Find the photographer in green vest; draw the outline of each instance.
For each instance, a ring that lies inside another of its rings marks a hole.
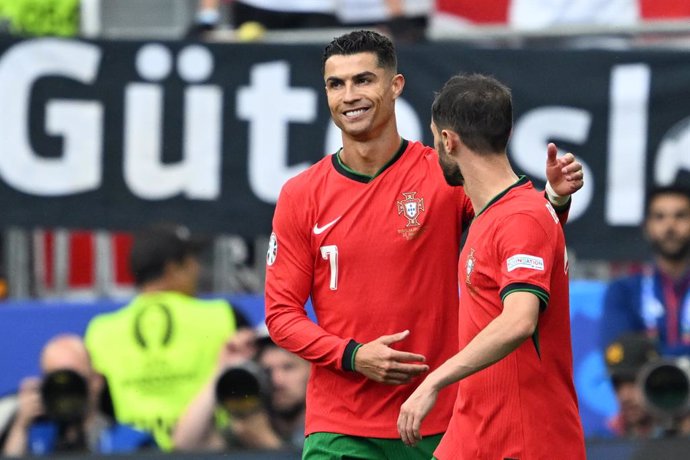
[[[79,35],[80,29],[80,0],[0,0],[0,18],[4,23],[3,27],[5,31],[14,35],[29,36],[59,36],[70,37]]]
[[[159,225],[148,229],[135,236],[130,256],[130,266],[140,292],[130,304],[114,312],[98,315],[88,324],[85,340],[92,357],[94,368],[106,377],[116,419],[152,433],[162,450],[172,449],[171,431],[183,410],[213,374],[220,350],[236,332],[239,317],[226,300],[202,300],[195,298],[201,268],[199,260],[200,244],[191,238],[187,229],[180,226]]]

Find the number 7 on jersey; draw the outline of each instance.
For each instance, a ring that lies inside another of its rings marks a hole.
[[[329,286],[331,290],[337,290],[338,270],[338,249],[336,245],[329,245],[320,247],[321,254],[323,259],[329,261],[330,267],[330,281]]]

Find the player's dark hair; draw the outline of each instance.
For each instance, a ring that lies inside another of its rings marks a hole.
[[[460,74],[449,79],[437,94],[432,105],[432,120],[439,129],[450,129],[456,132],[467,147],[479,153],[501,153],[505,151],[512,128],[512,101],[510,89],[493,77],[479,74]]]
[[[652,202],[658,197],[668,195],[674,195],[684,197],[690,204],[690,187],[681,185],[671,185],[667,186],[660,186],[652,187],[648,192],[646,196],[645,207],[645,220],[649,217]]]
[[[377,32],[369,30],[360,30],[348,33],[335,38],[328,44],[324,50],[322,62],[322,74],[324,73],[326,61],[333,55],[350,55],[369,52],[376,54],[379,67],[397,72],[397,58],[394,44],[389,38]]]

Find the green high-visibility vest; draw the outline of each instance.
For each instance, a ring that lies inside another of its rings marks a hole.
[[[10,22],[10,27],[13,32],[21,35],[42,36],[46,35],[69,36],[75,36],[79,34],[80,28],[80,0],[0,0],[0,17],[4,18]]]
[[[114,312],[98,315],[92,319],[87,328],[85,341],[92,358],[93,367],[107,378],[117,420],[151,432],[162,450],[172,449],[171,432],[176,422],[189,403],[214,374],[221,346],[234,334],[236,327],[235,317],[230,305],[225,300],[201,300],[173,292],[139,294],[129,305]]]

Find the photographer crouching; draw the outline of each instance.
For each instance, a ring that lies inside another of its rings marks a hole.
[[[75,335],[59,335],[49,341],[42,350],[40,363],[42,377],[28,377],[21,382],[18,397],[18,406],[2,449],[2,456],[15,457],[56,453],[124,453],[155,448],[155,443],[150,435],[126,426],[118,424],[100,410],[100,403],[104,387],[104,379],[92,369],[90,358],[81,338]]]

